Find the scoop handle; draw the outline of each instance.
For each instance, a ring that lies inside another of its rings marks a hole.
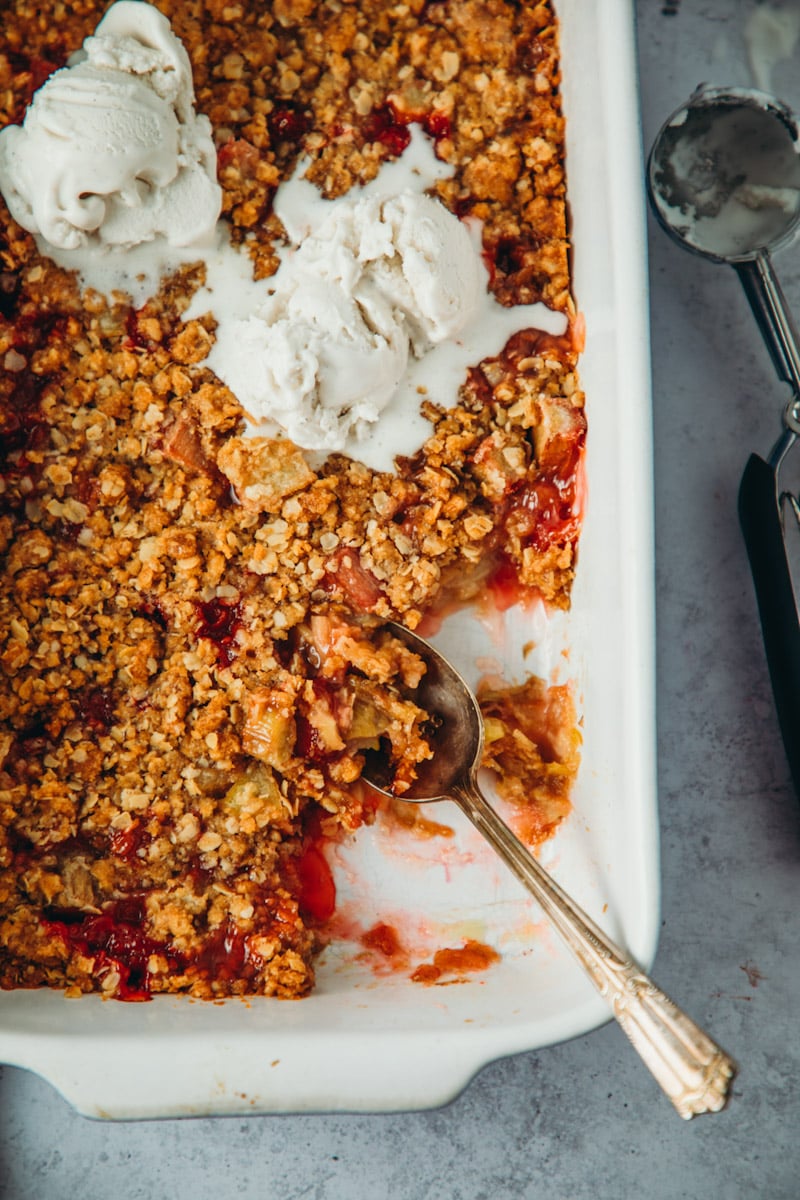
[[[775,469],[757,454],[751,454],[742,477],[738,496],[739,518],[749,559],[759,613],[766,656],[781,733],[796,792],[800,796],[800,623],[784,541]]]
[[[779,378],[791,384],[796,394],[800,395],[800,351],[796,326],[768,254],[761,250],[754,259],[734,264],[736,270]]]
[[[608,1002],[617,1021],[682,1118],[724,1109],[736,1067],[733,1060],[636,966],[569,897],[500,818],[470,777],[458,783],[450,794],[470,820],[539,903],[545,913],[579,961],[598,991]]]

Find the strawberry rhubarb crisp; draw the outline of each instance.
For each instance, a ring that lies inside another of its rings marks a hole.
[[[157,0],[157,4],[66,0],[49,11],[29,0],[8,0],[0,40],[0,537],[0,987],[48,986],[131,999],[172,991],[206,998],[245,994],[303,996],[335,897],[323,845],[375,818],[377,799],[360,780],[364,751],[384,740],[393,749],[399,794],[428,750],[425,714],[413,700],[423,665],[382,627],[389,618],[417,628],[423,618],[492,594],[501,607],[531,595],[567,608],[579,535],[583,400],[575,372],[579,335],[570,292],[557,28],[550,2],[498,0],[272,0]],[[534,842],[549,836],[568,810],[579,742],[568,690],[536,681],[486,692],[487,762]],[[103,110],[103,138],[88,126],[87,107]]]

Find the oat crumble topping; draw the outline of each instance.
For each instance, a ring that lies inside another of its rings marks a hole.
[[[244,438],[242,408],[204,363],[215,333],[213,319],[180,320],[204,274],[202,264],[180,270],[142,310],[80,289],[0,210],[0,987],[50,986],[132,999],[170,991],[206,998],[251,993],[299,997],[312,988],[314,954],[332,902],[320,842],[373,819],[377,801],[359,781],[363,748],[388,737],[397,758],[400,784],[427,753],[425,715],[412,701],[420,661],[379,627],[389,617],[415,628],[424,616],[492,590],[502,604],[529,591],[560,607],[568,606],[579,527],[579,464],[586,425],[576,368],[579,334],[570,291],[556,21],[549,3],[471,0],[437,2],[157,0],[192,61],[198,107],[213,124],[226,217],[261,278],[275,271],[281,228],[270,202],[302,151],[314,159],[308,176],[330,197],[368,180],[407,143],[409,121],[420,121],[455,172],[435,190],[453,213],[481,218],[493,292],[503,304],[543,302],[569,316],[571,332],[561,339],[529,330],[469,372],[457,408],[445,411],[424,401],[432,432],[423,449],[388,475],[335,454],[317,471],[291,442]],[[486,690],[487,758],[534,842],[550,835],[567,811],[578,755],[571,698],[532,681],[520,691]],[[48,7],[10,0],[0,52],[0,125],[21,120],[33,92],[92,32],[107,6],[94,0],[58,0]]]

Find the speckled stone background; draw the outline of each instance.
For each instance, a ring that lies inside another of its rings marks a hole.
[[[155,1200],[185,1196],[203,1200],[300,1200],[481,1200],[546,1197],[550,1200],[601,1200],[645,1194],[653,1200],[719,1195],[794,1200],[800,1195],[800,851],[798,813],[776,727],[749,575],[736,518],[737,482],[750,449],[767,453],[778,432],[782,395],[733,272],[687,256],[650,225],[657,517],[659,778],[664,917],[654,976],[738,1058],[742,1069],[728,1110],[684,1124],[676,1117],[615,1026],[609,1026],[567,1044],[492,1064],[447,1108],[433,1112],[374,1116],[315,1116],[104,1124],[78,1117],[47,1084],[17,1069],[0,1072],[0,1196],[5,1200]],[[747,29],[756,0],[637,0],[644,140],[648,146],[661,121],[701,82],[753,84]],[[799,49],[770,72],[772,88],[800,110]],[[800,247],[777,256],[775,265],[796,312],[800,313]],[[800,0],[788,0],[780,11],[800,26]]]

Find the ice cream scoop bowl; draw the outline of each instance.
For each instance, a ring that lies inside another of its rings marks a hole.
[[[772,266],[770,254],[792,238],[800,224],[800,161],[797,123],[791,111],[777,99],[757,90],[740,88],[720,89],[698,88],[691,98],[668,118],[654,140],[647,167],[647,188],[653,211],[666,233],[681,246],[714,262],[730,264],[736,270],[780,378],[800,393],[800,355],[793,320]]]
[[[688,1119],[701,1113],[719,1111],[725,1106],[736,1065],[720,1047],[668,998],[614,942],[577,906],[499,816],[482,792],[477,779],[483,751],[483,721],[478,701],[461,676],[431,644],[398,624],[389,624],[389,631],[425,662],[426,671],[412,698],[431,716],[431,758],[419,764],[415,781],[402,794],[402,800],[423,803],[451,798],[533,896],[571,950],[601,995],[606,999],[616,1019],[681,1116]],[[368,753],[363,778],[384,795],[394,796],[394,768],[389,753],[381,750]]]

